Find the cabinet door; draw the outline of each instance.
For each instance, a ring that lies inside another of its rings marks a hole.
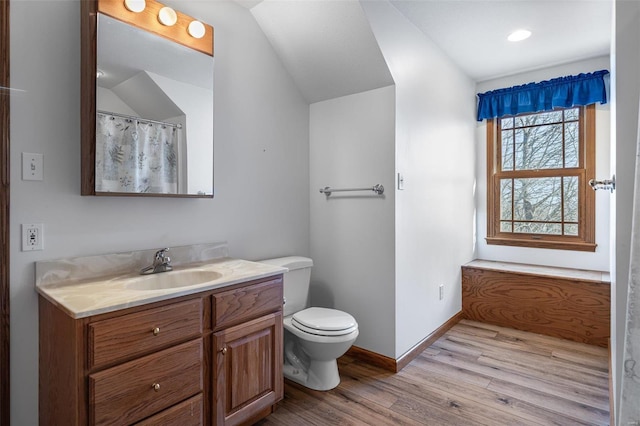
[[[215,363],[214,380],[215,385],[214,398],[215,411],[214,416],[216,425],[236,425],[248,421],[283,398],[283,384],[282,365],[283,361],[282,336],[282,312],[280,311],[256,319],[218,332],[214,334],[213,345]]]

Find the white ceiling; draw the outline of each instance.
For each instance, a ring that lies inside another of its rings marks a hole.
[[[441,48],[461,69],[475,81],[482,81],[555,65],[609,54],[612,13],[612,0],[391,0],[392,4],[414,25]],[[235,0],[250,10],[305,97],[310,103],[384,86],[394,83],[358,0]],[[508,34],[519,27],[533,31],[531,38],[518,43],[512,43],[505,40]]]
[[[429,37],[467,74],[476,81],[482,81],[539,68],[608,54],[610,46],[612,7],[612,0],[391,0],[392,4],[425,34]],[[512,31],[523,28],[533,32],[529,39],[516,43],[507,41],[507,37]]]

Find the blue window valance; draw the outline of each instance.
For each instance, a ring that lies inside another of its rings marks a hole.
[[[478,95],[479,99],[477,118],[478,122],[486,119],[518,114],[552,110],[559,107],[563,108],[588,105],[599,102],[604,105],[607,101],[606,88],[604,78],[609,74],[609,70],[601,70],[591,73],[585,73],[573,76],[562,77],[536,83],[529,83],[524,85],[490,91]]]

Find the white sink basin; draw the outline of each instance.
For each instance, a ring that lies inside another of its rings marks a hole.
[[[140,276],[135,278],[131,278],[127,279],[128,282],[125,287],[132,290],[155,290],[177,288],[202,284],[218,279],[223,275],[219,272],[207,270],[183,270],[166,272]]]

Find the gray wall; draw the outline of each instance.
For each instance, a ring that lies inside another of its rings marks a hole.
[[[474,214],[475,148],[474,133],[475,95],[473,81],[462,73],[438,47],[388,2],[361,2],[395,83],[396,98],[395,147],[395,171],[404,174],[405,190],[395,190],[395,358],[399,358],[461,310],[461,287],[460,266],[473,259],[474,247]],[[439,285],[444,286],[444,299],[439,299]]]
[[[309,108],[248,11],[233,2],[171,2],[177,8],[215,26],[215,173],[215,199],[195,199],[80,197],[80,2],[71,0],[49,1],[18,0],[11,3],[11,85],[25,92],[16,92],[11,99],[11,330],[11,415],[13,425],[34,425],[38,423],[38,325],[37,298],[34,288],[34,261],[40,260],[228,240],[231,256],[252,259],[291,254],[309,255],[309,189],[308,158]],[[20,252],[20,223],[44,223],[45,251]],[[21,181],[21,152],[44,153],[44,178],[43,182]]]
[[[395,359],[395,234],[394,217],[395,205],[394,176],[395,94],[394,85],[383,88],[312,104],[310,121],[311,251],[314,264],[312,271],[311,302],[316,305],[341,309],[353,315],[358,322],[360,333],[355,345]],[[382,184],[385,189],[384,196],[377,196],[372,192],[336,193],[328,198],[318,192],[321,187],[371,187],[375,184]]]

